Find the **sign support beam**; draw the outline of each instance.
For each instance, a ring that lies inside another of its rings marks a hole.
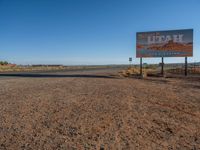
[[[188,67],[187,57],[185,57],[185,76],[187,76],[188,72],[187,70],[189,69],[187,69]]]
[[[164,57],[162,57],[161,61],[162,59],[161,66],[161,75],[164,76]]]
[[[142,77],[142,57],[140,57],[140,74]]]

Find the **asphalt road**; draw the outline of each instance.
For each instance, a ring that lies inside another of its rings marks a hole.
[[[94,77],[103,78],[109,78],[109,73],[112,77],[112,74],[115,74],[120,71],[126,68],[127,67],[115,67],[111,68],[99,68],[83,69],[65,70],[59,70],[43,71],[25,72],[1,72],[0,75],[0,79],[11,78],[17,78],[21,77],[30,78],[51,78],[66,77],[86,77],[90,78]]]

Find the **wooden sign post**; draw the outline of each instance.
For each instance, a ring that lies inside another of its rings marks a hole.
[[[140,74],[142,78],[142,57],[140,57]]]
[[[188,71],[187,67],[188,69],[187,57],[185,57],[185,75],[186,77],[188,73],[187,69]]]
[[[164,57],[162,57],[161,68],[161,75],[164,76]]]

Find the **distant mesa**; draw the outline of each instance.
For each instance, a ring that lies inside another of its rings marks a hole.
[[[32,65],[32,67],[63,67],[63,65],[59,64],[34,64],[36,65]]]
[[[137,49],[142,49],[144,47],[142,45],[138,44],[137,45]]]
[[[172,50],[181,51],[185,51],[189,52],[192,51],[192,42],[184,44],[182,43],[177,43],[172,41],[174,40],[169,40],[171,41],[167,41],[169,42],[163,45],[152,45],[146,49],[153,50]]]

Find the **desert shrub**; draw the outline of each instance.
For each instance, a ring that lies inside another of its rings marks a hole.
[[[6,61],[0,61],[0,65],[8,65],[8,62]]]

